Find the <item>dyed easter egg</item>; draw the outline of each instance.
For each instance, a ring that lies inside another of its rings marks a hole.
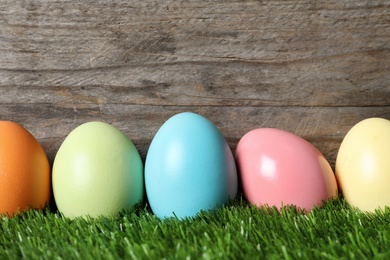
[[[143,199],[144,186],[143,181],[143,166],[140,156],[133,143],[118,129],[111,125],[101,122],[88,122],[74,129],[65,139],[56,154],[53,166],[53,191],[56,204],[60,212],[64,215],[71,218],[88,216],[95,217],[100,215],[107,216],[115,215],[123,209],[130,210],[135,204]]]
[[[308,142],[302,138],[293,134],[282,130],[270,128],[261,128],[250,131],[242,137],[237,146],[235,154],[238,170],[240,174],[244,193],[249,202],[260,207],[264,205],[273,206],[279,209],[284,206],[293,205],[306,211],[310,211],[315,206],[321,206],[323,201],[333,197],[337,196],[338,191],[335,177],[330,165],[321,152]]]
[[[358,123],[350,129],[344,138],[341,144],[337,155],[335,173],[340,189],[347,202],[351,205],[365,211],[373,212],[377,209],[383,209],[390,206],[390,191],[389,187],[390,183],[390,121],[382,118],[369,118]]]
[[[217,208],[236,196],[237,190],[237,176],[234,158],[230,149],[224,137],[212,122],[197,114],[189,112],[185,112],[176,115],[167,120],[158,131],[152,141],[147,154],[145,165],[145,182],[146,192],[152,211],[160,218],[175,216],[181,218],[194,216],[202,210],[207,211]]]
[[[32,208],[37,209],[41,209],[49,203],[51,187],[50,172],[50,166],[46,155],[40,144],[31,133],[22,126],[14,122],[6,121],[0,121],[0,215],[5,215],[12,217],[18,213]]]

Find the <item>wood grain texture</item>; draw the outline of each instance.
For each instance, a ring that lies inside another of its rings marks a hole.
[[[46,151],[51,162],[62,142],[69,132],[81,123],[94,120],[109,122],[121,129],[134,142],[144,160],[150,142],[160,126],[171,116],[181,111],[194,111],[210,119],[223,133],[233,150],[241,136],[252,129],[260,127],[277,127],[298,134],[311,142],[323,152],[333,166],[340,143],[347,131],[356,123],[365,118],[377,116],[390,119],[390,1],[370,1],[352,0],[330,1],[241,1],[233,0],[199,1],[100,1],[96,0],[80,1],[8,1],[0,1],[0,119],[19,122],[34,134]]]

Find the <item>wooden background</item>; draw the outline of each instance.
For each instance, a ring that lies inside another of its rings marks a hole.
[[[339,146],[346,132],[360,120],[374,116],[390,119],[390,1],[369,0],[279,1],[222,0],[208,1],[199,0],[179,1],[104,1],[100,0],[76,1],[26,1],[2,0],[0,4],[0,120],[10,120],[20,123],[39,140],[52,162],[59,147],[69,132],[82,123],[95,120],[111,123],[123,131],[134,143],[144,160],[151,140],[161,125],[172,115],[184,111],[196,112],[211,120],[221,131],[234,151],[238,141],[247,131],[261,127],[274,127],[288,130],[310,141],[325,154],[333,167]]]

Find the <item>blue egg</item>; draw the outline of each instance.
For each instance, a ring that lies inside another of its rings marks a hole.
[[[197,114],[189,112],[185,112],[176,115],[167,120],[158,131],[153,139],[148,151],[145,164],[145,183],[146,193],[153,213],[160,218],[175,216],[179,218],[192,217],[202,210],[206,211],[213,210],[227,202],[231,198],[235,198],[237,191],[237,171],[233,155],[225,139],[215,125],[205,118]]]

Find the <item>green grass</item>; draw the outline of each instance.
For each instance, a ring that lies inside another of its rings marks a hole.
[[[196,218],[180,220],[174,218],[159,220],[145,207],[139,207],[133,212],[122,212],[119,216],[111,218],[81,219],[70,220],[48,210],[41,211],[31,210],[10,219],[4,217],[0,219],[0,259],[116,259],[120,258],[133,259],[243,259],[367,259],[390,259],[390,210],[368,214],[352,209],[341,198],[328,202],[322,209],[317,208],[305,215],[291,208],[283,209],[280,213],[273,209],[260,209],[249,205],[242,199],[237,199],[225,207],[213,213],[202,212]]]

